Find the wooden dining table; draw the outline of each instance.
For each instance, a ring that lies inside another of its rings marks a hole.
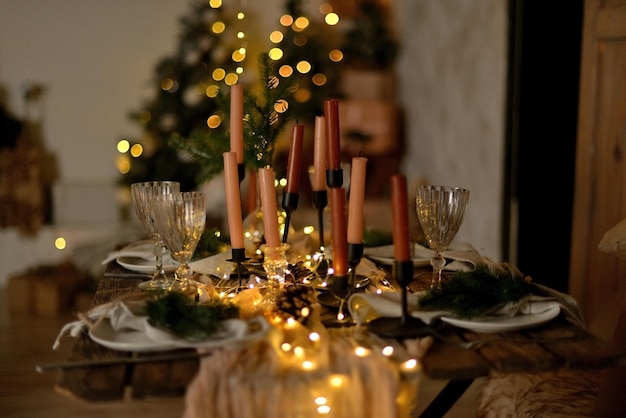
[[[564,369],[577,370],[609,368],[626,363],[625,353],[559,315],[556,319],[535,327],[511,332],[493,333],[479,333],[451,326],[439,329],[442,338],[436,338],[420,362],[423,372],[429,379],[445,379],[447,383],[422,413],[423,417],[442,417],[476,379],[494,374],[522,373],[534,373]],[[59,369],[56,390],[62,393],[92,402],[183,396],[187,387],[198,371],[200,358],[196,350],[188,349],[160,352],[133,352],[112,350],[93,341],[87,333],[81,333],[72,342],[71,353],[64,363],[40,366],[45,370]],[[134,274],[113,261],[107,265],[104,276],[100,281],[92,303],[93,308],[134,292],[141,292],[136,285],[146,278]],[[430,278],[425,269],[416,268],[414,281],[410,286],[415,289],[425,285]],[[476,347],[468,349],[462,344],[469,341],[481,341]],[[386,279],[393,281],[390,271]]]

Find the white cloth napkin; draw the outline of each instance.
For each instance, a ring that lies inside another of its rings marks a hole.
[[[223,252],[198,260],[190,262],[190,266],[194,272],[210,275],[224,279],[229,277],[233,269],[233,262],[227,260],[232,258],[232,253],[230,249]]]
[[[113,330],[119,332],[135,331],[144,332],[147,340],[157,342],[160,347],[169,343],[173,346],[184,348],[209,348],[239,341],[263,336],[269,330],[269,323],[262,317],[255,317],[254,321],[260,328],[249,334],[249,322],[241,319],[230,319],[220,322],[220,329],[213,334],[210,339],[201,341],[190,341],[180,338],[165,330],[152,326],[149,322],[149,318],[145,313],[146,299],[142,300],[117,300],[97,307],[91,310],[80,319],[66,324],[62,329],[53,345],[53,349],[58,349],[62,337],[68,333],[75,338],[87,328],[95,327],[99,321],[108,320]]]
[[[143,259],[148,260],[155,260],[155,256],[152,251],[152,243],[148,246],[143,245],[134,247],[130,246],[127,248],[123,248],[120,250],[109,252],[107,256],[101,262],[102,265],[105,265],[114,260],[120,257],[134,257]],[[163,265],[166,266],[177,265],[177,263],[172,257],[168,251],[163,257]]]
[[[463,242],[452,243],[448,250],[444,251],[442,254],[447,261],[444,270],[455,271],[471,271],[484,262],[480,254],[471,244]],[[428,265],[431,258],[435,256],[435,251],[418,243],[414,243],[412,249],[412,260],[416,263]],[[394,249],[393,245],[386,245],[388,246],[372,247],[364,249],[364,255],[381,258],[394,259]]]
[[[522,300],[506,305],[486,314],[490,316],[509,316],[536,314],[545,312],[557,306],[563,311],[567,318],[580,326],[584,326],[584,322],[574,298],[541,285],[535,284],[539,292],[548,296],[541,296],[532,294]],[[380,294],[368,293],[356,293],[350,297],[348,305],[350,313],[357,323],[361,325],[379,317],[400,317],[402,313],[401,302],[401,294],[394,292],[384,292]],[[435,319],[444,316],[454,316],[450,311],[426,311],[418,309],[418,301],[423,292],[407,294],[408,310],[411,316],[418,318],[429,324]]]

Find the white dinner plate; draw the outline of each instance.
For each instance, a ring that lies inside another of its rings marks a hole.
[[[144,331],[127,330],[121,331],[117,331],[113,329],[108,318],[104,318],[89,329],[89,335],[92,340],[106,347],[116,350],[126,351],[145,352],[163,351],[181,348],[171,341],[157,341],[150,339]]]
[[[476,332],[489,333],[506,332],[529,328],[537,326],[547,322],[555,318],[560,313],[560,306],[555,306],[541,313],[522,315],[517,315],[512,317],[490,316],[468,320],[461,319],[450,317],[441,317],[442,321],[451,325],[470,330]]]
[[[155,270],[155,259],[152,253],[153,242],[148,240],[143,240],[130,244],[122,249],[121,251],[131,251],[134,253],[140,253],[145,252],[145,257],[141,256],[123,255],[117,257],[116,260],[121,266],[129,270],[141,273],[153,273]],[[163,267],[166,272],[173,272],[177,267],[177,265],[170,255],[166,254],[163,258]]]
[[[147,331],[126,329],[114,330],[108,318],[104,318],[89,330],[89,335],[92,340],[108,348],[121,351],[150,352],[164,351],[185,348],[215,348],[230,345],[239,345],[262,338],[267,334],[270,326],[266,319],[262,317],[255,317],[246,322],[242,320],[232,320],[224,321],[225,330],[215,337],[196,341],[188,341],[160,329],[150,328],[154,338],[149,337]]]
[[[382,265],[393,265],[395,260],[394,255],[394,245],[388,245],[384,246],[364,248],[364,255],[373,261]],[[414,247],[412,258],[413,265],[416,267],[426,266],[430,265],[430,260],[432,256],[431,250],[416,244]]]

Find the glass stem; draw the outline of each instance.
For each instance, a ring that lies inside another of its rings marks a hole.
[[[431,283],[431,288],[437,287],[441,287],[442,274],[442,270],[445,265],[445,258],[438,251],[435,256],[431,259],[430,263],[433,268],[433,275]]]
[[[155,257],[155,271],[153,277],[154,280],[166,279],[166,275],[163,266],[163,256],[166,251],[163,240],[158,234],[153,240],[154,244],[153,247],[153,253]]]

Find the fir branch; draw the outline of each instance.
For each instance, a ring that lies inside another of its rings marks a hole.
[[[429,311],[440,310],[451,311],[457,318],[470,318],[477,317],[512,302],[518,301],[532,292],[533,287],[531,281],[516,270],[505,268],[495,269],[483,264],[473,271],[465,272],[457,271],[448,279],[442,282],[441,286],[432,288],[418,299],[420,309]]]
[[[192,258],[194,260],[205,258],[218,253],[222,250],[222,248],[228,245],[229,241],[229,237],[223,236],[218,228],[214,227],[211,227],[204,230],[197,245]]]
[[[147,306],[147,312],[150,324],[167,329],[178,336],[190,340],[198,340],[209,337],[216,333],[219,329],[221,321],[239,317],[239,308],[231,302],[226,302],[221,299],[210,299],[207,303],[199,304],[184,294],[176,292],[169,292],[163,296],[153,300],[149,300]]]

